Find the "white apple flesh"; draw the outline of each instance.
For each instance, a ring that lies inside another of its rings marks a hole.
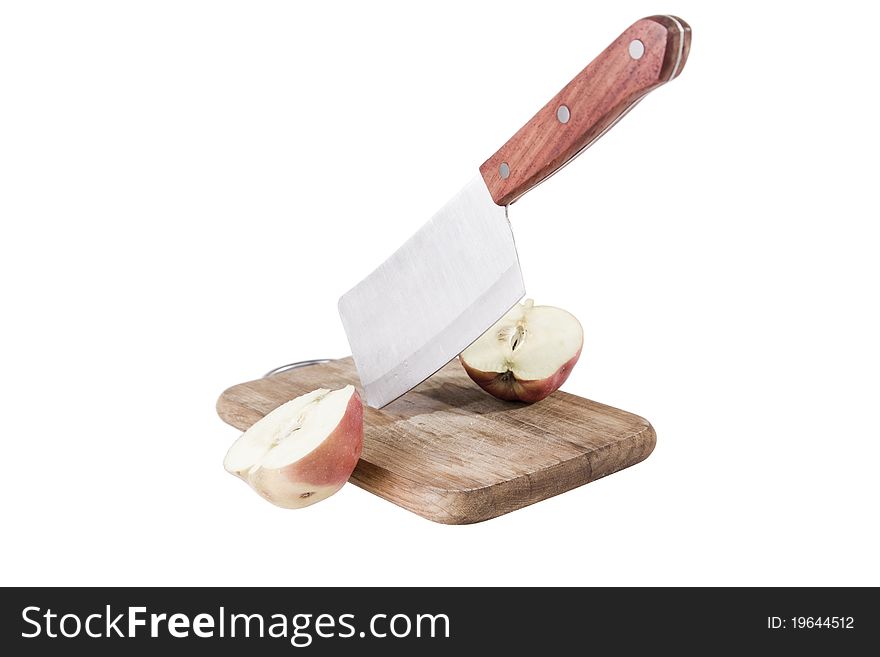
[[[487,392],[500,399],[512,401],[533,402],[540,401],[558,389],[566,380],[579,358],[583,343],[583,330],[577,319],[566,311],[550,306],[534,306],[532,299],[515,306],[479,338],[460,354],[460,360],[471,379]]]
[[[325,499],[339,490],[348,480],[360,457],[363,443],[363,405],[355,388],[350,385],[338,390],[319,389],[296,398],[273,410],[250,427],[230,448],[224,460],[226,470],[247,482],[259,494],[272,503],[285,508],[301,508]]]

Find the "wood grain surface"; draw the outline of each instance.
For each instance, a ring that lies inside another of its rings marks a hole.
[[[556,95],[503,146],[480,167],[481,174],[495,202],[500,205],[507,205],[557,171],[607,130],[647,93],[679,75],[685,64],[690,50],[691,29],[682,19],[671,16],[654,16],[637,21],[629,28]],[[644,51],[637,59],[630,53],[630,44],[635,41],[642,43]],[[568,110],[567,122],[561,122],[557,113],[562,105]]]
[[[456,359],[425,382],[379,411],[366,406],[363,454],[350,482],[428,519],[446,524],[466,524],[490,519],[569,490],[644,460],[655,447],[655,432],[646,420],[630,413],[559,391],[535,405],[499,401],[476,387]],[[223,420],[242,431],[285,401],[320,387],[337,388],[350,383],[361,389],[351,357],[284,372],[229,388],[219,398],[216,409]]]

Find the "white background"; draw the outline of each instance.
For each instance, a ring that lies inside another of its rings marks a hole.
[[[228,585],[438,584],[727,585],[878,585],[878,354],[877,169],[877,10],[868,3],[524,2],[436,3],[149,2],[3,3],[0,18],[0,239],[3,459],[0,580],[3,584]],[[659,433],[656,452],[642,465],[478,526],[435,525],[351,485],[324,502],[299,512],[273,508],[222,469],[222,458],[238,432],[219,421],[213,406],[222,389],[289,361],[348,354],[335,301],[424,221],[527,119],[635,19],[659,12],[677,13],[694,27],[691,57],[681,77],[655,92],[574,164],[510,210],[530,297],[574,312],[586,329],[584,355],[564,389],[647,417]]]

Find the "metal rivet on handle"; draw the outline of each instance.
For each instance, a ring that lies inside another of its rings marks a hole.
[[[562,104],[557,108],[556,116],[559,122],[564,124],[568,122],[570,119],[571,114],[569,109],[566,105]]]
[[[640,59],[643,55],[645,51],[644,43],[637,39],[635,39],[630,42],[628,49],[630,56],[634,59]]]
[[[510,167],[506,162],[502,162],[499,168],[499,174],[501,178],[506,180],[510,174]]]

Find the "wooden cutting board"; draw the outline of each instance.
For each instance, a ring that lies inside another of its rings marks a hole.
[[[656,442],[654,430],[645,418],[560,391],[533,405],[499,401],[475,386],[456,358],[425,382],[379,411],[365,406],[363,454],[350,482],[428,519],[446,524],[465,524],[487,520],[572,489],[642,461],[650,455]],[[225,422],[243,431],[274,408],[299,395],[321,387],[334,389],[350,383],[359,388],[359,380],[351,357],[283,372],[231,387],[217,401],[217,412]]]

